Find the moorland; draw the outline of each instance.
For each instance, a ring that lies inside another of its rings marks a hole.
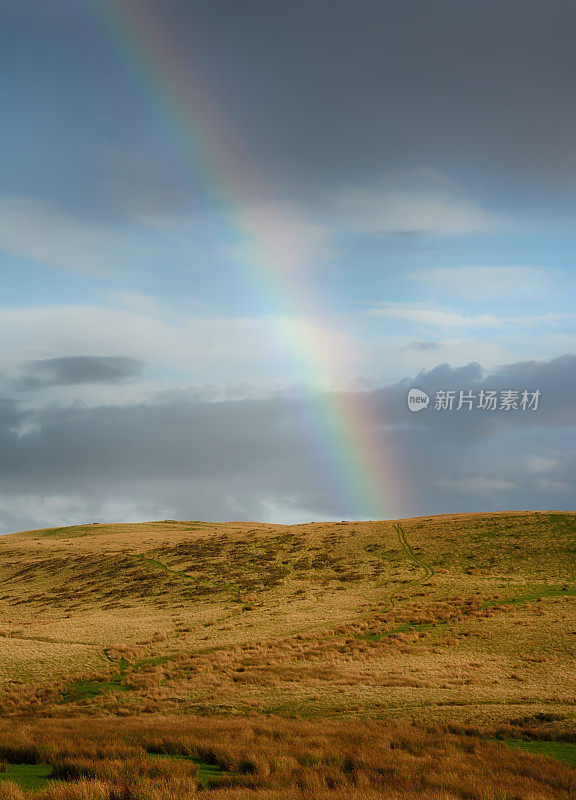
[[[460,798],[490,800],[561,798],[576,795],[576,514],[550,511],[447,515],[390,521],[319,523],[292,526],[169,520],[139,524],[86,524],[0,536],[0,798],[19,800],[32,790],[50,800],[150,800],[215,791],[217,798]]]

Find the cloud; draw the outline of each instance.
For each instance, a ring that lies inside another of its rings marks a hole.
[[[46,267],[108,279],[122,278],[138,285],[139,274],[143,269],[158,268],[159,260],[166,272],[184,266],[187,271],[224,266],[214,245],[214,223],[208,224],[207,218],[196,209],[176,210],[170,205],[160,219],[150,216],[135,217],[124,209],[116,210],[112,200],[104,213],[89,209],[81,212],[72,204],[69,208],[56,200],[35,196],[13,195],[0,195],[0,250],[6,254],[21,259],[29,260]],[[116,212],[111,220],[111,211]]]
[[[183,395],[121,406],[47,405],[38,411],[27,411],[23,434],[20,415],[10,403],[0,433],[3,457],[0,467],[0,508],[4,508],[4,529],[115,519],[173,518],[219,520],[239,519],[285,521],[353,518],[358,513],[344,495],[336,465],[353,453],[333,452],[319,433],[323,417],[317,416],[331,398],[312,392],[298,394],[286,393],[251,399],[214,401]],[[395,512],[401,516],[514,508],[555,508],[571,496],[563,485],[576,492],[576,414],[573,399],[576,394],[576,356],[571,355],[545,362],[518,362],[485,375],[478,363],[459,368],[442,365],[404,381],[345,398],[348,409],[355,400],[371,412],[364,420],[365,433],[392,464],[406,496]],[[473,411],[435,412],[432,406],[416,415],[407,410],[406,395],[413,385],[433,396],[437,390],[541,390],[540,406],[536,412]],[[391,476],[382,478],[382,496],[395,499]]]
[[[551,312],[543,314],[508,315],[488,314],[474,314],[466,315],[444,308],[429,306],[423,303],[397,301],[399,302],[383,302],[369,309],[369,313],[374,316],[380,316],[440,328],[491,328],[510,325],[532,326],[537,324],[542,325],[556,325],[571,319],[571,315],[559,312]]]
[[[568,492],[573,491],[573,485],[565,481],[552,480],[544,478],[537,481],[536,485],[538,489],[552,492]]]
[[[373,307],[369,310],[370,314],[408,322],[412,322],[444,328],[463,327],[493,327],[501,324],[501,320],[495,315],[485,314],[472,316],[466,316],[455,312],[437,308],[428,307],[423,303],[397,302],[383,302],[379,305]]]
[[[437,486],[441,488],[469,494],[492,495],[518,488],[518,484],[508,480],[489,478],[481,476],[467,478],[445,479],[437,482]]]
[[[331,202],[338,220],[337,227],[365,233],[393,236],[422,236],[457,237],[480,233],[508,231],[518,229],[518,223],[505,213],[488,210],[467,196],[461,186],[437,170],[407,170],[402,173],[392,174],[383,185],[347,187],[335,192]]]
[[[53,268],[105,277],[134,276],[136,267],[149,266],[157,268],[161,258],[164,270],[177,270],[178,265],[184,266],[189,274],[191,265],[197,270],[218,270],[223,277],[234,267],[252,270],[259,264],[264,271],[271,262],[276,269],[286,272],[317,266],[327,258],[334,232],[296,204],[285,200],[268,200],[265,204],[248,201],[237,209],[238,221],[230,222],[220,209],[199,208],[188,198],[190,208],[179,208],[167,201],[165,208],[152,213],[135,213],[130,209],[120,209],[114,221],[93,213],[82,215],[75,210],[62,208],[55,201],[29,196],[0,195],[0,250],[7,254]]]
[[[87,522],[94,521],[111,523],[120,521],[133,522],[149,519],[167,519],[172,510],[170,506],[164,506],[160,503],[142,498],[135,500],[129,497],[115,497],[107,499],[92,499],[86,496],[58,494],[43,496],[25,493],[21,495],[0,496],[0,522],[4,532],[10,531],[12,526],[21,527],[23,523],[30,529],[45,526],[46,520],[50,520],[50,527],[70,524],[70,520],[81,519]]]
[[[199,16],[193,4],[173,2],[162,16],[169,30],[181,32],[197,26],[208,54],[212,53],[216,75],[225,75],[227,111],[262,163],[262,171],[278,183],[306,189],[312,186],[342,184],[344,176],[353,176],[360,184],[374,176],[374,169],[419,164],[450,164],[481,176],[482,182],[497,181],[544,196],[552,185],[572,193],[574,108],[566,100],[572,90],[575,59],[570,34],[576,22],[573,4],[564,0],[549,0],[548,4],[492,0],[471,4],[445,0],[428,3],[376,3],[371,0],[358,0],[356,4],[337,3],[320,0],[312,4],[299,0],[284,4],[245,0],[239,16],[233,4],[212,6]]]
[[[543,291],[549,289],[554,271],[549,269],[519,266],[465,266],[459,267],[439,268],[411,273],[408,278],[421,286],[427,286],[444,295],[448,294],[473,300],[500,299],[507,297],[532,297],[541,295]]]
[[[17,78],[6,118],[8,153],[20,156],[22,185],[52,181],[58,192],[74,202],[81,188],[108,208],[115,201],[148,209],[159,196],[161,208],[189,207],[189,192],[202,184],[202,167],[223,185],[246,151],[257,154],[259,169],[268,181],[299,196],[348,184],[361,186],[375,174],[422,165],[442,165],[448,172],[473,174],[482,185],[497,186],[499,196],[513,195],[540,211],[547,204],[561,208],[569,219],[573,208],[553,198],[556,191],[573,196],[575,108],[565,99],[571,96],[575,63],[571,34],[576,20],[573,3],[560,0],[539,3],[493,0],[471,5],[445,0],[434,3],[339,3],[337,14],[328,0],[282,4],[245,0],[240,16],[235,3],[211,4],[199,15],[195,4],[174,0],[157,14],[184,72],[188,63],[190,30],[202,40],[206,71],[216,82],[203,88],[214,95],[213,136],[205,133],[207,150],[216,155],[213,166],[194,163],[195,148],[164,120],[162,137],[137,90],[127,104],[123,80],[112,82],[102,65],[102,43],[83,13],[42,11],[41,23],[33,24],[34,13],[6,9],[7,66],[16,67],[25,53],[34,69],[11,71]],[[432,209],[428,197],[407,200],[393,197],[384,230],[466,231],[485,228],[485,211],[440,197]],[[56,84],[61,90],[47,109],[45,99]],[[260,182],[243,180],[242,189],[249,194]],[[101,185],[107,167],[110,184],[107,197]],[[55,35],[45,36],[44,30],[56,31],[66,16],[66,26]],[[231,142],[220,142],[224,131],[232,131]],[[33,157],[34,170],[22,153]],[[77,47],[86,55],[80,65]],[[67,114],[72,97],[75,114]],[[119,58],[118,73],[127,67]]]
[[[406,345],[401,349],[406,350],[414,350],[419,352],[426,351],[430,351],[440,349],[442,345],[438,342],[430,341],[413,341]]]
[[[252,397],[307,383],[319,388],[332,389],[392,381],[424,367],[433,368],[441,359],[460,366],[474,359],[489,368],[518,359],[518,354],[549,358],[552,353],[572,350],[574,342],[569,335],[555,335],[552,324],[545,338],[532,328],[503,322],[498,337],[479,338],[497,329],[495,325],[465,325],[464,314],[449,318],[450,325],[437,325],[436,309],[416,323],[411,312],[429,308],[424,305],[398,304],[384,326],[379,315],[362,314],[358,320],[338,313],[321,320],[301,316],[275,315],[244,317],[206,315],[206,309],[180,311],[160,306],[143,296],[116,296],[117,308],[75,305],[26,307],[0,310],[0,338],[6,345],[0,352],[0,371],[6,373],[4,394],[15,390],[24,363],[53,359],[92,356],[96,358],[127,358],[147,364],[145,373],[117,383],[82,383],[45,387],[37,386],[18,398],[35,407],[48,400],[67,403],[78,399],[89,405],[135,403],[150,400],[160,392],[191,389],[213,398]],[[405,335],[390,335],[391,322],[397,325]]]
[[[547,459],[537,455],[533,455],[529,460],[527,464],[527,469],[532,472],[537,473],[543,473],[558,469],[561,465],[557,459],[548,457]]]
[[[61,209],[52,202],[35,198],[4,195],[0,197],[2,224],[0,228],[0,249],[10,255],[58,268],[109,276],[114,272],[116,264],[129,254],[134,255],[135,244],[127,234],[115,233],[92,220],[84,220],[72,213]],[[114,266],[109,262],[112,256],[114,260]]]
[[[243,384],[248,387],[277,387],[302,382],[302,368],[291,363],[290,348],[296,360],[296,347],[313,343],[324,352],[338,352],[338,360],[327,374],[306,374],[307,378],[329,388],[348,380],[350,376],[362,372],[363,353],[357,341],[330,321],[283,315],[244,317],[185,316],[176,314],[157,316],[153,307],[131,302],[132,307],[114,309],[97,306],[72,305],[0,310],[0,339],[8,345],[0,354],[0,369],[16,371],[23,362],[59,359],[64,352],[67,358],[83,357],[87,351],[107,359],[120,356],[149,364],[151,372],[155,370],[155,391],[167,388],[167,380],[180,386],[200,383],[223,387]]]
[[[18,388],[29,389],[53,386],[67,386],[87,383],[92,384],[114,384],[140,375],[143,365],[135,359],[118,357],[70,356],[33,361],[24,366],[20,377],[17,382]]]

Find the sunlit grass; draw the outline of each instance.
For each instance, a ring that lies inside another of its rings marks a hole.
[[[541,755],[551,757],[569,764],[576,768],[576,743],[571,742],[553,741],[506,740],[506,744],[513,749],[517,749],[523,751],[536,755]]]
[[[5,763],[0,771],[0,782],[10,782],[28,790],[42,789],[49,783],[53,770],[53,766],[44,764],[7,764]]]
[[[574,658],[576,654],[575,515],[559,513],[515,512],[406,519],[398,522],[315,523],[287,527],[245,523],[216,524],[167,521],[141,524],[87,525],[0,537],[0,680],[0,713],[15,714],[251,713],[307,716],[394,717],[411,720],[505,723],[518,715],[553,710],[568,724],[576,724]]]

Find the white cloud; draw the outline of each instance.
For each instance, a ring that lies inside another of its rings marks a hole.
[[[188,270],[222,265],[222,252],[207,238],[205,222],[199,217],[167,215],[163,228],[153,220],[117,217],[121,224],[99,222],[61,208],[52,202],[36,198],[0,195],[0,251],[15,257],[33,261],[46,267],[116,279],[120,277],[138,280],[139,271],[143,268],[150,268],[156,271],[170,268],[171,263],[184,264]]]
[[[260,498],[261,514],[262,518],[270,521],[288,525],[306,524],[313,520],[316,522],[329,522],[334,521],[334,515],[330,516],[324,515],[316,510],[302,507],[300,498],[276,498],[268,496]]]
[[[360,187],[351,187],[338,192],[333,199],[333,207],[340,218],[339,225],[348,226],[360,232],[388,234],[424,234],[440,236],[462,236],[482,232],[494,232],[519,228],[518,224],[509,215],[490,211],[468,197],[459,185],[435,170],[418,170],[398,176],[387,184],[370,188]]]
[[[117,268],[118,263],[143,253],[140,246],[129,234],[116,232],[65,212],[49,202],[34,198],[2,196],[0,200],[0,215],[2,222],[0,229],[0,249],[13,256],[31,260],[56,268],[105,275],[113,274]]]
[[[304,382],[325,388],[337,388],[362,371],[364,355],[359,344],[349,335],[320,320],[274,315],[245,318],[198,317],[162,319],[136,310],[71,305],[0,310],[0,338],[4,344],[0,357],[0,368],[16,376],[19,365],[28,361],[70,356],[118,356],[140,359],[147,367],[147,379],[127,386],[71,387],[48,389],[46,396],[57,398],[62,394],[70,398],[70,392],[90,404],[112,399],[116,402],[135,401],[139,394],[149,396],[152,391],[189,385],[237,386],[260,387],[266,391]]]
[[[110,497],[95,499],[83,496],[71,496],[56,494],[15,494],[0,496],[0,516],[9,519],[14,518],[34,529],[44,526],[48,519],[50,527],[73,525],[92,522],[112,523],[119,522],[138,522],[143,520],[171,518],[174,509],[165,503],[143,498],[137,501],[132,498]]]
[[[15,257],[31,260],[48,267],[109,277],[132,273],[142,265],[149,264],[157,269],[159,260],[175,259],[188,267],[229,268],[235,264],[245,270],[248,277],[253,273],[258,284],[253,291],[259,291],[269,277],[290,273],[322,263],[327,256],[333,231],[304,214],[296,205],[287,203],[246,206],[236,211],[235,218],[220,234],[207,225],[201,214],[187,214],[174,210],[163,215],[160,222],[155,216],[122,217],[122,227],[100,223],[62,209],[53,203],[39,198],[0,195],[0,250]]]
[[[516,298],[537,296],[550,287],[554,271],[541,268],[518,266],[465,266],[459,267],[440,268],[412,273],[406,277],[422,286],[427,286],[444,294],[450,294],[465,298],[480,299],[503,299],[512,296]]]
[[[402,320],[440,327],[492,327],[499,324],[498,317],[486,314],[473,316],[467,316],[437,308],[431,308],[422,304],[403,302],[386,302],[369,310],[372,315],[386,317],[392,319]]]
[[[552,313],[529,315],[503,316],[492,314],[466,315],[442,308],[432,307],[422,303],[400,302],[383,302],[368,310],[371,315],[443,328],[488,328],[511,324],[515,325],[530,326],[535,324],[554,325],[571,318],[571,315],[562,313]]]
[[[390,324],[373,323],[381,317],[318,319],[272,315],[256,317],[183,316],[138,295],[118,295],[116,308],[70,305],[0,310],[0,338],[5,345],[0,352],[0,366],[9,396],[15,390],[6,381],[17,378],[20,365],[29,361],[75,356],[124,357],[139,359],[144,365],[143,375],[128,384],[93,386],[53,387],[31,392],[18,392],[18,399],[29,405],[53,400],[67,403],[76,398],[91,406],[109,403],[121,405],[149,400],[164,391],[190,388],[214,399],[223,396],[252,397],[287,388],[309,385],[331,389],[356,387],[363,378],[373,385],[400,379],[406,375],[447,361],[458,366],[474,360],[490,368],[520,358],[548,358],[558,352],[572,352],[575,341],[567,336],[535,336],[528,327],[503,322],[497,337],[477,335],[496,329],[497,319],[482,320],[413,304],[388,304],[372,311],[388,320],[398,320],[410,328],[405,336],[390,332]],[[405,348],[415,337],[417,326],[432,334],[438,346],[428,352]]]

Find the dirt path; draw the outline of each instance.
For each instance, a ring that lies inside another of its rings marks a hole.
[[[424,574],[420,577],[410,582],[413,586],[419,584],[434,574],[432,568],[422,559],[417,555],[408,541],[404,530],[400,524],[395,522],[393,527],[397,534],[400,545],[402,550],[409,560],[413,561],[415,564],[424,570]],[[395,605],[394,596],[388,596],[388,605],[382,609],[385,613],[392,611]]]
[[[417,581],[418,583],[427,578],[431,577],[434,573],[431,567],[421,558],[417,555],[408,541],[404,530],[399,523],[394,523],[394,527],[398,535],[398,538],[402,548],[406,554],[411,560],[425,571],[425,574]]]

